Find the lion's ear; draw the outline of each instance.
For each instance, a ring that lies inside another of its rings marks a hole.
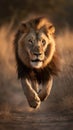
[[[53,25],[49,26],[49,30],[48,28],[49,34],[54,34],[55,32],[55,27]]]
[[[27,33],[28,29],[27,24],[23,22],[19,25],[19,29],[20,33]]]

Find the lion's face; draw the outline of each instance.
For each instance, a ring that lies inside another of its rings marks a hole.
[[[55,48],[55,42],[53,37],[51,33],[50,34],[48,30],[47,34],[42,30],[44,29],[39,29],[38,31],[33,29],[29,29],[31,30],[28,32],[28,34],[23,33],[20,39],[19,38],[18,47],[18,54],[23,63],[29,67],[35,68],[38,69],[45,67],[51,60],[54,54]]]

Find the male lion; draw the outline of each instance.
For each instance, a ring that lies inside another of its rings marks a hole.
[[[17,66],[18,78],[22,79],[21,80],[21,82],[24,92],[24,93],[27,99],[30,106],[34,108],[35,108],[39,107],[40,103],[46,99],[50,93],[52,86],[53,80],[53,76],[57,74],[60,69],[59,66],[59,60],[56,48],[55,40],[54,39],[54,35],[55,29],[51,22],[46,18],[42,17],[38,17],[40,18],[33,19],[29,21],[25,22],[22,22],[15,36],[14,45],[15,54],[16,58]]]

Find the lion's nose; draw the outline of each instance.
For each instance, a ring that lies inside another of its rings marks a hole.
[[[34,55],[39,56],[43,53],[34,52]]]

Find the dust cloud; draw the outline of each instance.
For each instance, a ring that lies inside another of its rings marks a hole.
[[[27,111],[32,111],[31,107],[29,110],[29,107],[25,97],[21,86],[20,81],[18,81],[16,71],[16,66],[15,59],[13,51],[13,42],[15,33],[16,32],[11,30],[11,25],[5,25],[0,28],[0,109],[1,113],[3,111],[7,112],[8,115],[9,111],[17,109],[17,110],[22,111],[22,110]],[[59,77],[54,79],[54,84],[50,95],[47,101],[46,101],[42,103],[40,109],[39,107],[40,112],[41,110],[45,110],[46,108],[52,110],[57,109],[55,108],[61,109],[65,109],[72,110],[73,106],[73,32],[72,32],[68,29],[66,29],[57,35],[56,42],[57,45],[61,54],[63,63],[63,67],[62,71],[59,76]]]

